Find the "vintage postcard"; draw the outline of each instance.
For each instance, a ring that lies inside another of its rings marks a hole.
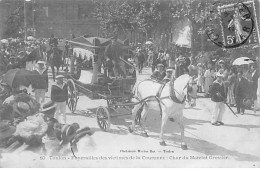
[[[260,98],[259,9],[260,0],[0,0],[0,168],[7,168],[83,168],[97,167],[108,168],[222,168],[260,168]]]

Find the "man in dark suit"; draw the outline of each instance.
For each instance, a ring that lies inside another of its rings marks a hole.
[[[243,73],[241,70],[238,74],[238,77],[235,84],[234,91],[237,109],[237,113],[240,114],[240,111],[243,115],[245,111],[245,105],[244,107],[243,101],[246,97],[247,96],[248,82],[243,76],[242,78]]]
[[[255,66],[252,65],[250,69],[251,69],[252,75],[252,82],[253,80],[252,89],[252,96],[253,100],[256,100],[257,98],[257,94],[258,82],[259,74],[257,73],[260,73],[256,70]]]
[[[108,66],[112,67],[113,66],[113,73],[115,77],[122,76],[125,78],[126,76],[122,69],[121,68],[119,64],[120,60],[120,58],[123,54],[123,50],[120,48],[118,43],[117,42],[117,36],[116,36],[111,39],[111,44],[108,45],[105,49],[104,55],[105,55],[108,64],[109,63],[111,64]],[[107,68],[110,70],[112,70],[111,68]]]
[[[53,47],[57,47],[58,43],[57,37],[56,39],[54,36],[54,34],[52,34],[50,39],[49,40],[49,45]]]

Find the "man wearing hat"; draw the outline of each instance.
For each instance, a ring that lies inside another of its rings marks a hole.
[[[49,45],[53,47],[57,47],[58,43],[57,37],[56,39],[54,36],[54,34],[51,34],[51,38],[49,40]]]
[[[153,71],[155,72],[151,75],[151,79],[154,79],[158,81],[162,81],[166,75],[165,71],[164,70],[164,65],[162,64],[157,64],[157,69],[159,70]]]
[[[143,65],[143,64],[145,60],[144,54],[141,52],[141,49],[137,49],[135,57],[134,57],[136,61],[136,65],[138,66],[138,71],[140,75],[142,73]]]
[[[237,78],[235,82],[234,89],[234,94],[236,103],[237,111],[238,114],[244,114],[245,110],[245,106],[243,102],[245,98],[249,96],[249,91],[247,90],[251,90],[247,87],[249,87],[248,81],[247,79],[243,77],[243,72],[241,71],[239,71],[237,75]]]
[[[119,46],[118,44],[117,46],[117,36],[116,36],[111,39],[111,44],[108,45],[105,50],[104,54],[108,61],[110,61],[111,64],[113,64],[113,72],[115,77],[121,76],[120,75],[124,77],[126,76],[122,69],[121,68],[119,64],[120,58],[121,55],[122,57],[123,52]]]
[[[61,123],[64,124],[66,124],[66,102],[68,98],[68,93],[67,84],[63,82],[64,76],[60,75],[59,74],[56,78],[56,83],[52,85],[51,92],[51,99],[56,105],[56,111],[54,117],[56,119]],[[62,119],[59,118],[62,117]]]
[[[166,83],[170,81],[172,77],[173,69],[167,69],[166,71],[166,75],[163,79],[163,83],[164,82]]]
[[[215,80],[210,88],[209,93],[211,95],[211,99],[213,103],[212,119],[211,121],[212,125],[217,126],[224,125],[223,121],[222,123],[222,118],[225,111],[225,105],[224,103],[226,99],[225,98],[225,92],[224,88],[223,79],[224,75],[219,72],[216,75],[217,79]]]
[[[35,72],[39,73],[39,74],[42,78],[44,80],[43,84],[42,82],[35,82],[35,85],[34,83],[33,88],[35,93],[35,97],[36,101],[40,103],[42,107],[43,102],[44,104],[45,98],[45,94],[48,90],[48,72],[46,67],[45,66],[45,62],[43,61],[39,61],[37,62],[38,66],[34,71]]]

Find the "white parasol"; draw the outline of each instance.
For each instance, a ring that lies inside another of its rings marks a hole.
[[[151,41],[146,41],[145,45],[146,43],[146,45],[150,45],[154,43]]]
[[[27,39],[28,40],[35,40],[37,39],[32,36],[28,36]]]
[[[250,57],[240,57],[236,59],[235,59],[232,64],[233,65],[242,65],[254,63],[254,60],[249,58]]]
[[[8,44],[10,42],[6,39],[2,39],[1,42],[1,43]]]

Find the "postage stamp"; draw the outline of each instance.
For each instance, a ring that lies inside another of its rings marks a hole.
[[[226,48],[234,48],[242,46],[246,46],[256,44],[259,42],[259,33],[258,24],[256,18],[256,13],[254,1],[250,1],[246,2],[239,2],[235,4],[224,5],[220,6],[220,4],[216,3],[212,4],[212,8],[213,8],[206,18],[206,29],[207,29],[206,33],[210,40],[215,44],[221,47]],[[212,16],[218,16],[214,18],[217,20],[213,20]]]

